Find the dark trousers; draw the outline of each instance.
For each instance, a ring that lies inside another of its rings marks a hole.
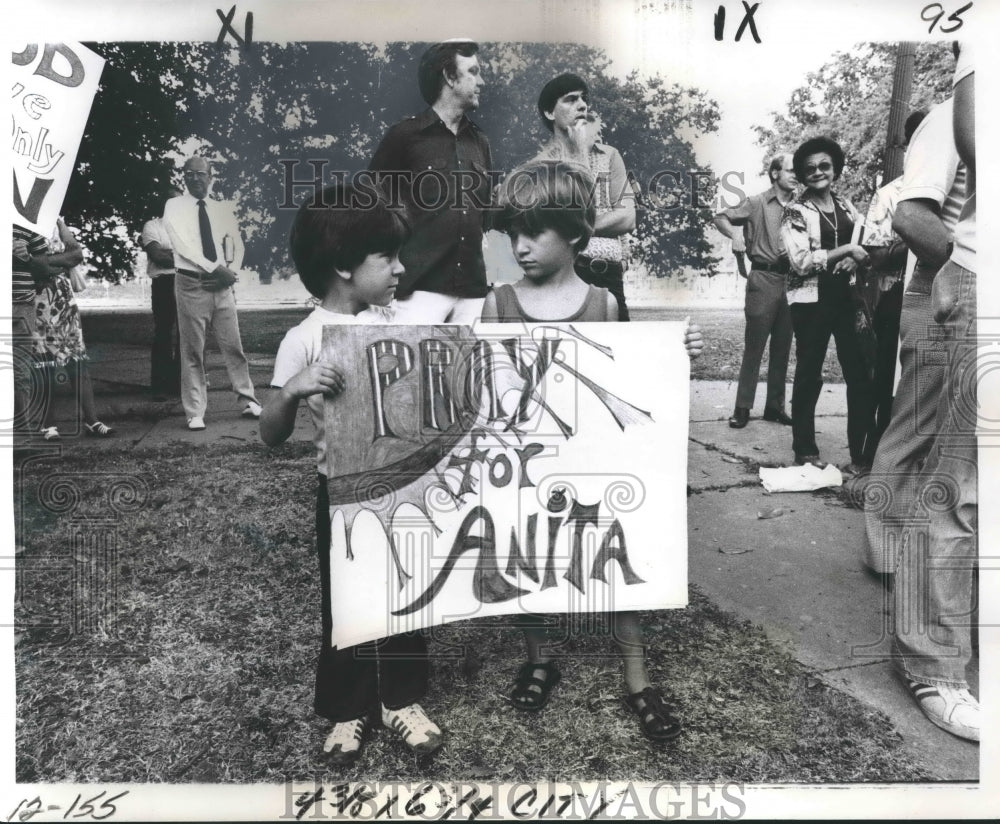
[[[896,366],[900,334],[900,323],[903,299],[903,281],[899,280],[891,289],[879,295],[873,315],[873,327],[877,342],[877,349],[873,383],[874,400],[876,412],[876,425],[872,453],[888,426],[891,418]]]
[[[378,710],[379,701],[390,709],[398,709],[418,701],[426,694],[428,683],[428,661],[426,640],[419,632],[401,634],[351,647],[334,649],[331,645],[332,620],[329,560],[331,543],[331,528],[326,477],[319,475],[315,518],[322,597],[322,644],[317,668],[314,707],[317,714],[334,722],[347,721]]]
[[[163,394],[180,394],[180,344],[177,329],[177,305],[175,295],[175,274],[164,274],[153,278],[151,289],[154,330],[151,354],[151,365],[150,384],[153,392]]]
[[[819,281],[819,300],[814,303],[795,303],[790,306],[796,345],[797,361],[793,384],[792,410],[793,426],[793,449],[797,455],[819,454],[815,439],[815,409],[823,384],[822,371],[830,336],[834,336],[838,357],[847,387],[848,427],[848,443],[852,462],[870,465],[873,457],[874,409],[872,382],[855,329],[855,312],[846,278],[821,275]]]
[[[625,322],[630,320],[629,312],[625,300],[623,280],[624,270],[621,264],[613,262],[606,262],[606,268],[599,272],[594,272],[587,259],[580,256],[576,261],[574,268],[578,276],[588,284],[608,289],[617,300],[619,315],[618,322]],[[599,264],[597,268],[602,268]]]
[[[736,407],[753,409],[762,356],[769,337],[770,341],[767,386],[766,409],[784,411],[787,368],[792,342],[792,328],[791,317],[785,293],[785,275],[752,269],[747,280],[745,306],[745,344],[736,399]]]

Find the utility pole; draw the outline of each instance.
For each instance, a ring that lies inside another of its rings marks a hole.
[[[916,42],[900,42],[897,47],[895,67],[882,174],[883,185],[902,173],[905,148],[904,143],[904,127],[910,105]]]

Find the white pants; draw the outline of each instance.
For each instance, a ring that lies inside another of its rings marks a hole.
[[[416,291],[404,299],[395,301],[392,305],[394,312],[392,323],[401,324],[423,324],[452,323],[472,326],[480,319],[485,298],[463,298],[425,291]]]
[[[211,325],[214,337],[223,355],[231,384],[237,395],[249,401],[257,401],[240,337],[234,293],[232,287],[214,292],[203,289],[199,281],[179,272],[175,280],[181,359],[181,399],[187,418],[204,417],[207,407],[207,385],[204,366],[204,355],[207,327]]]

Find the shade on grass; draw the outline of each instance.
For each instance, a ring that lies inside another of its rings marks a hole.
[[[884,716],[819,681],[758,629],[719,610],[693,587],[688,609],[643,613],[653,682],[675,695],[685,732],[666,747],[649,744],[622,703],[623,681],[611,638],[601,634],[571,633],[560,648],[563,678],[545,712],[531,717],[513,710],[504,699],[524,652],[519,633],[502,620],[464,622],[433,630],[431,690],[423,706],[447,732],[446,744],[431,763],[420,763],[384,729],[377,729],[360,761],[347,770],[330,768],[319,750],[327,725],[312,714],[313,667],[319,644],[319,588],[313,544],[314,477],[309,444],[291,444],[274,452],[255,446],[196,448],[182,444],[143,452],[106,452],[95,467],[92,453],[29,461],[17,496],[25,554],[19,560],[17,675],[17,781],[280,782],[289,777],[392,779],[442,778],[487,781],[622,779],[760,782],[893,782],[926,779],[903,753],[900,739]],[[65,570],[77,535],[100,528],[80,517],[114,515],[108,496],[126,476],[139,479],[140,500],[121,504],[112,528],[118,547],[117,633],[105,612],[96,631],[83,638],[68,637],[72,582]],[[53,505],[52,488],[61,477],[79,490],[79,501]]]

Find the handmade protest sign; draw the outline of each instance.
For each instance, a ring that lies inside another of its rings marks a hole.
[[[346,390],[325,404],[333,542],[331,553],[333,644],[343,646],[462,619],[518,613],[572,613],[686,606],[686,444],[689,370],[680,323],[649,323],[641,325],[615,324],[435,326],[332,326],[324,328],[324,357],[344,373]]]
[[[61,209],[105,60],[79,43],[29,43],[21,51],[12,53],[12,143],[14,219],[19,224],[45,235],[51,233]]]

